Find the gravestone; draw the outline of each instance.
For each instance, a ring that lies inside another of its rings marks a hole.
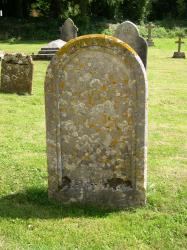
[[[32,88],[33,67],[32,60],[30,56],[26,56],[20,53],[16,53],[18,54],[5,54],[3,60],[2,58],[1,73],[1,81],[0,90],[1,92],[14,93],[22,94],[27,93],[31,94]]]
[[[148,29],[148,33],[147,42],[148,46],[154,46],[154,42],[152,38],[152,29],[156,26],[154,24],[150,22],[147,26],[146,24],[146,28]]]
[[[131,46],[137,53],[140,57],[142,60],[145,67],[146,69],[147,63],[147,44],[145,40],[140,35],[137,26],[133,23],[129,21],[125,21],[118,26],[115,32],[114,36],[120,39]]]
[[[179,51],[175,52],[174,51],[173,58],[181,58],[185,59],[186,55],[185,57],[185,52],[181,52],[181,45],[185,42],[183,42],[181,37],[179,37],[178,41],[174,42],[178,44],[178,50]]]
[[[62,40],[67,42],[68,41],[77,37],[78,28],[77,28],[72,20],[73,19],[68,18],[60,28],[61,37],[60,37]]]
[[[58,50],[66,44],[66,42],[61,40],[62,39],[58,39],[56,40],[55,40],[49,43],[44,47],[42,47],[38,53],[39,54],[32,54],[32,59],[35,60],[51,60],[52,58]]]
[[[141,60],[135,51],[121,40],[110,36],[100,35],[87,35],[72,40],[59,50],[50,63],[47,70],[45,82],[45,99],[48,167],[49,197],[53,197],[66,203],[96,204],[103,207],[118,208],[134,205],[143,205],[146,201],[146,171],[147,125],[147,82],[145,69]]]

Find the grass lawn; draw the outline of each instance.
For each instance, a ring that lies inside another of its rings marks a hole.
[[[160,249],[187,249],[187,60],[171,58],[176,46],[173,39],[155,39],[156,46],[149,49],[148,64],[149,94],[149,120],[148,165],[148,201],[146,207],[119,211],[106,211],[93,208],[86,208],[75,206],[66,206],[47,199],[47,175],[45,133],[44,100],[43,85],[46,68],[49,62],[34,62],[34,71],[33,92],[32,96],[19,96],[15,94],[0,94],[0,249],[46,249],[93,250]],[[37,52],[42,45],[42,41],[37,43],[27,42],[11,44],[0,42],[0,50],[15,52],[22,51],[26,53]],[[187,38],[183,50],[187,52]]]

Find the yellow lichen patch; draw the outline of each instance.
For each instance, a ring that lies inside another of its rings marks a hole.
[[[85,64],[81,63],[79,65],[80,70],[81,68],[82,70],[85,66]]]
[[[109,82],[109,83],[114,84],[116,84],[117,83],[113,76],[114,75],[109,74],[108,78]]]
[[[104,91],[108,90],[107,89],[107,87],[108,86],[105,85],[101,86],[101,90]]]
[[[89,128],[96,128],[96,125],[92,123],[90,123],[88,124]]]
[[[93,96],[89,95],[88,98],[88,104],[92,106],[94,103],[94,101]]]
[[[111,145],[113,147],[118,144],[118,138],[117,140],[116,138],[112,140]]]
[[[128,78],[125,78],[123,81],[124,84],[128,84],[129,80]]]
[[[62,81],[60,85],[61,88],[64,89],[65,85],[64,81]]]

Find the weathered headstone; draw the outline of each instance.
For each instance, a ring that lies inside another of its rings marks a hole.
[[[1,81],[0,90],[1,92],[14,93],[22,94],[27,93],[31,94],[32,88],[33,67],[33,65],[32,60],[30,56],[26,56],[20,53],[16,53],[18,54],[5,54],[3,60],[2,59],[1,72]]]
[[[154,46],[154,42],[152,38],[152,29],[156,26],[154,24],[150,22],[147,26],[146,24],[146,28],[148,29],[148,33],[147,42],[148,46]]]
[[[38,53],[39,54],[32,54],[32,59],[35,60],[51,60],[52,58],[58,50],[66,44],[66,42],[61,40],[62,39],[58,39],[56,40],[55,40],[49,43],[44,47],[42,47]]]
[[[68,18],[60,28],[61,37],[60,37],[62,40],[67,42],[68,41],[72,39],[77,37],[78,28],[77,28],[72,20],[73,19]]]
[[[115,32],[114,36],[120,39],[131,46],[137,53],[140,57],[142,60],[145,67],[146,69],[147,61],[147,44],[144,38],[140,36],[137,26],[133,23],[129,21],[125,21],[118,26]]]
[[[102,206],[114,208],[121,208],[131,205],[144,205],[146,200],[146,182],[147,114],[147,87],[146,72],[141,60],[134,50],[125,43],[115,37],[100,35],[89,35],[80,37],[69,42],[54,56],[47,70],[45,84],[45,93],[48,169],[49,179],[49,196],[67,203],[77,202],[84,204],[96,204]]]
[[[181,45],[185,42],[183,42],[181,37],[179,37],[178,41],[174,42],[178,44],[178,50],[179,51],[175,52],[174,51],[173,58],[181,58],[185,59],[186,55],[185,57],[185,52],[181,52]]]

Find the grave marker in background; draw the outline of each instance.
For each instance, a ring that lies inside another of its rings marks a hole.
[[[147,63],[147,44],[144,38],[141,37],[138,30],[137,26],[133,23],[129,21],[125,21],[118,26],[115,32],[114,36],[120,39],[131,46],[138,54],[142,60],[145,67],[146,69]]]
[[[148,23],[150,24],[146,25],[147,30],[148,28],[148,33],[147,42],[148,46],[154,46],[154,42],[152,38],[152,29],[156,26],[152,23]]]
[[[69,42],[54,56],[47,70],[45,84],[46,125],[47,139],[47,150],[49,182],[49,196],[54,197],[66,203],[78,202],[84,204],[92,204],[114,208],[121,208],[131,205],[143,205],[146,201],[146,173],[147,129],[147,86],[146,73],[140,58],[127,44],[113,37],[101,35],[90,35],[79,37]]]
[[[20,53],[16,53],[18,54],[5,54],[3,60],[2,58],[1,73],[1,81],[0,90],[1,92],[14,93],[22,94],[27,93],[31,94],[32,88],[33,67],[33,65],[32,60],[30,56],[26,56]]]
[[[183,42],[181,37],[179,37],[178,41],[174,42],[178,44],[178,50],[179,51],[175,52],[174,51],[173,58],[181,58],[185,59],[185,52],[181,52],[181,45],[185,42]]]
[[[60,37],[62,40],[67,42],[68,41],[77,37],[78,28],[77,28],[72,20],[73,19],[68,18],[60,28],[61,37]]]

